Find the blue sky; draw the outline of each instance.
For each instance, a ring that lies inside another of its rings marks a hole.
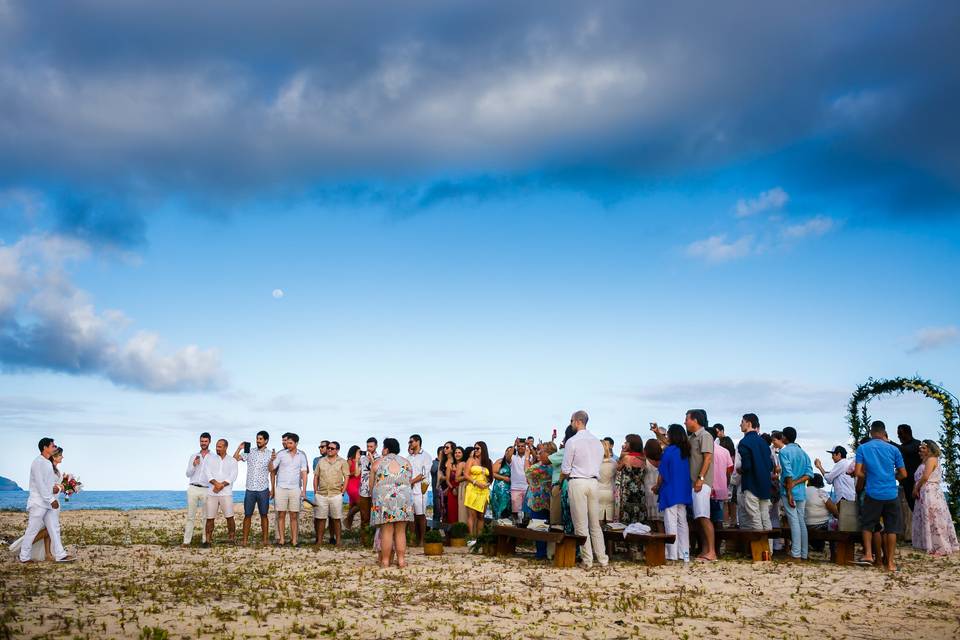
[[[37,438],[53,434],[67,451],[67,466],[95,489],[180,488],[184,461],[202,429],[237,442],[265,426],[274,434],[295,430],[311,452],[322,437],[358,444],[368,436],[423,434],[428,444],[484,438],[497,451],[517,434],[545,436],[578,408],[588,409],[598,432],[616,437],[680,419],[686,408],[704,406],[712,419],[735,427],[742,412],[756,411],[765,429],[794,425],[811,451],[847,441],[844,409],[851,390],[867,378],[919,374],[960,390],[960,304],[955,295],[960,230],[956,47],[947,28],[959,14],[940,2],[907,11],[858,3],[791,8],[708,4],[677,8],[652,4],[477,6],[455,3],[430,13],[402,4],[371,17],[359,7],[292,3],[281,12],[241,1],[227,25],[208,8],[175,3],[161,15],[147,3],[76,3],[69,20],[52,20],[50,5],[7,1],[0,8],[0,229],[0,421],[13,453],[0,460],[0,474],[24,483]],[[936,406],[908,398],[875,402],[875,417],[913,423],[921,436],[936,436]],[[211,40],[200,26],[216,21],[219,36]]]

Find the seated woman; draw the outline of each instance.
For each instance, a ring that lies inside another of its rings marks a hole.
[[[839,518],[839,509],[833,502],[824,488],[824,480],[821,474],[814,474],[813,478],[806,487],[805,516],[805,523],[808,529],[828,530],[831,518]],[[809,547],[821,553],[824,549],[824,540],[809,540]]]

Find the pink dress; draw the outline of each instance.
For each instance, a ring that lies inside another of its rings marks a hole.
[[[913,513],[912,546],[934,555],[947,555],[960,551],[960,545],[942,489],[942,471],[938,460],[937,465],[926,482],[920,489]],[[915,474],[915,481],[919,483],[924,471],[924,465],[920,465]]]

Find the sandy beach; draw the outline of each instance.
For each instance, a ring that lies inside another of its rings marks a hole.
[[[796,566],[778,561],[755,564],[728,556],[716,564],[673,565],[652,569],[620,557],[607,568],[559,570],[528,558],[494,559],[448,548],[441,558],[424,557],[419,549],[410,550],[408,569],[379,570],[372,552],[351,541],[341,549],[233,547],[219,544],[211,549],[179,548],[183,513],[174,511],[76,511],[63,513],[63,540],[80,558],[75,564],[20,564],[6,551],[0,564],[1,637],[277,638],[282,637],[394,638],[689,638],[719,636],[742,638],[888,638],[893,637],[960,638],[960,557],[931,558],[901,546],[899,553],[900,571],[894,574],[858,567],[841,568],[823,561]],[[24,513],[0,513],[0,536],[8,542],[22,534]],[[219,520],[216,538],[225,535],[225,524]],[[483,578],[464,579],[469,570]]]

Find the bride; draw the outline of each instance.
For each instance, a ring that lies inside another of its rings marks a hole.
[[[51,551],[51,541],[45,527],[37,534],[32,543],[33,546],[31,559],[35,561],[54,560]],[[59,469],[59,465],[63,458],[63,449],[58,447],[54,452],[50,459],[53,469],[58,481],[62,478],[62,474]],[[22,536],[12,543],[9,548],[12,553],[19,554],[24,541]],[[62,490],[59,482],[53,486],[53,494],[56,495]],[[59,521],[59,506],[55,511],[58,523]]]

